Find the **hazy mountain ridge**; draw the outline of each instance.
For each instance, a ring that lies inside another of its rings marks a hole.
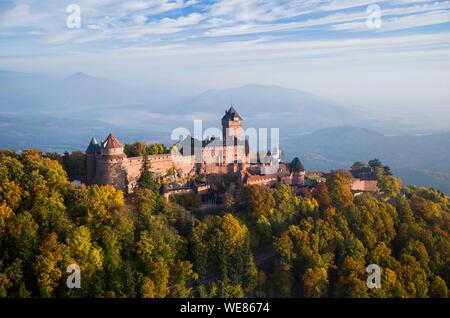
[[[171,111],[187,114],[192,113],[215,113],[222,114],[227,106],[233,104],[245,120],[247,126],[262,127],[274,127],[295,128],[295,130],[300,127],[303,132],[337,125],[352,125],[365,120],[350,108],[299,90],[270,85],[249,84],[245,86],[230,89],[216,90],[209,90],[171,108]]]
[[[20,73],[5,71],[0,71],[0,101],[1,99],[0,111],[19,111],[17,109],[29,111],[38,111],[62,108],[78,105],[88,105],[122,103],[127,102],[131,103],[141,99],[136,98],[137,93],[131,89],[108,80],[95,77],[79,72],[63,79],[55,77],[35,74]]]

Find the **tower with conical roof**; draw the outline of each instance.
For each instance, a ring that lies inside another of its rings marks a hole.
[[[105,141],[98,143],[96,139],[93,137],[86,151],[86,184],[113,185],[118,189],[125,189],[125,182],[126,172],[123,168],[127,158],[124,152],[124,147],[114,135],[110,133]]]
[[[86,180],[85,180],[87,184],[93,184],[96,173],[96,157],[100,152],[100,147],[95,137],[94,136],[91,140],[91,141],[86,150]]]
[[[104,157],[105,156],[124,157],[124,147],[116,137],[111,133],[110,133],[105,141],[102,143],[101,148],[101,153]]]
[[[292,185],[304,185],[305,181],[305,170],[303,165],[298,157],[297,157],[292,160],[292,161],[289,166],[289,168],[291,175],[292,181]]]

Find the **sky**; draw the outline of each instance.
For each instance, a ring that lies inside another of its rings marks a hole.
[[[402,0],[379,1],[363,0],[305,0],[301,1],[267,0],[77,0],[32,0],[26,1],[0,0],[0,70],[46,74],[65,77],[77,71],[131,85],[179,87],[193,92],[239,86],[251,83],[279,85],[304,90],[330,99],[378,110],[423,111],[450,111],[450,1]]]

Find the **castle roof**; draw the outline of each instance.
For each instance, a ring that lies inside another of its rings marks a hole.
[[[202,142],[195,138],[189,135],[185,138],[179,141],[172,146],[176,147],[180,152],[180,153],[187,156],[195,154],[194,150],[197,149],[201,149],[202,147]],[[190,147],[190,154],[184,152],[189,150]]]
[[[290,165],[290,172],[292,173],[296,173],[305,171],[303,164],[301,162],[297,156],[296,158],[294,158]]]
[[[242,121],[243,119],[240,115],[234,108],[232,105],[229,110],[227,110],[223,118],[222,117],[222,121]]]
[[[97,141],[94,136],[91,140],[91,141],[87,149],[86,150],[86,154],[94,154],[97,150],[99,146]]]
[[[107,138],[103,143],[102,145],[104,149],[108,150],[109,149],[123,148],[124,147],[116,137],[111,133],[110,133]]]

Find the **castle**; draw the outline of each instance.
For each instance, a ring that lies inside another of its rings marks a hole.
[[[155,176],[162,177],[169,175],[169,171],[177,170],[178,177],[188,178],[198,176],[204,177],[212,185],[226,175],[239,185],[250,184],[257,184],[269,187],[282,183],[297,187],[303,186],[305,182],[305,170],[298,157],[288,164],[281,162],[281,152],[277,146],[263,156],[259,155],[257,161],[252,163],[248,140],[243,135],[243,119],[233,107],[229,107],[222,119],[222,138],[213,137],[200,141],[189,136],[176,143],[169,154],[147,156],[149,167]],[[132,193],[142,172],[145,157],[127,157],[124,152],[124,147],[118,139],[111,134],[103,141],[98,143],[96,139],[92,139],[86,151],[87,171],[86,184],[111,185],[128,193]]]

